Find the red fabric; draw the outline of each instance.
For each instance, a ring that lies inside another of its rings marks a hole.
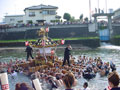
[[[55,53],[54,50],[51,50],[51,54],[54,54]]]
[[[27,40],[25,43],[25,46],[28,46],[29,44],[29,42]]]
[[[46,30],[46,32],[49,32],[49,27],[47,27]]]
[[[61,41],[62,46],[65,42],[65,40],[61,40]]]

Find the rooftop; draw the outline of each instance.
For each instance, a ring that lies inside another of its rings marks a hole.
[[[33,6],[25,8],[24,10],[28,9],[30,10],[34,10],[47,9],[58,9],[58,7],[50,5],[45,5],[41,4],[37,6]]]
[[[8,16],[4,16],[7,17],[21,17],[25,15],[6,15]]]
[[[113,12],[115,12],[120,11],[120,8],[118,8],[118,9]]]

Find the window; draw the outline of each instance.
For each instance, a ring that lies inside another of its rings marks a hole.
[[[16,19],[11,18],[10,21],[14,21]]]
[[[47,15],[48,14],[48,10],[43,10],[42,13],[43,15]]]
[[[29,16],[35,16],[35,12],[29,12]]]
[[[56,15],[55,10],[50,10],[49,13],[51,15],[55,15],[55,13]]]
[[[43,10],[42,13],[44,15],[55,15],[56,14],[55,10]]]
[[[42,13],[42,11],[39,12]]]

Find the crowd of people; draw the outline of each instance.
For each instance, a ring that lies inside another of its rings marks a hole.
[[[108,76],[109,90],[120,90],[120,88],[118,87],[120,79],[119,76],[116,71],[116,67],[114,63],[112,61],[110,62],[103,62],[103,60],[99,57],[88,57],[84,55],[82,57],[82,55],[77,58],[71,57],[70,50],[71,52],[72,48],[70,45],[68,45],[65,50],[64,59],[61,59],[59,60],[64,63],[59,64],[61,63],[55,62],[54,61],[53,66],[49,67],[44,67],[40,66],[41,67],[37,70],[35,70],[36,67],[39,67],[39,64],[35,67],[34,67],[34,71],[32,67],[30,67],[23,66],[19,66],[19,64],[24,64],[29,63],[33,60],[28,60],[28,56],[27,55],[27,60],[14,60],[16,61],[11,60],[7,63],[4,63],[0,62],[0,71],[3,72],[4,72],[6,67],[8,74],[11,74],[12,78],[14,79],[15,76],[17,76],[17,73],[22,73],[28,76],[31,80],[38,78],[40,82],[42,85],[41,86],[43,90],[52,90],[56,89],[61,90],[75,90],[74,87],[75,86],[76,86],[79,79],[80,78],[82,77],[88,80],[91,79],[93,79],[96,75],[98,72],[101,77],[106,76]],[[27,83],[17,83],[15,87],[17,88],[14,90],[36,90],[34,86],[27,85]],[[92,90],[88,87],[88,83],[86,81],[83,85],[83,87],[80,87],[79,90]],[[67,66],[66,61],[67,59],[68,64]],[[107,88],[104,90],[108,90]],[[31,68],[32,68],[32,72],[31,69]],[[72,60],[74,61],[71,61]]]
[[[30,27],[44,26],[48,26],[61,25],[74,25],[87,24],[92,22],[84,22],[86,21],[82,22],[77,22],[79,21],[72,22],[68,21],[70,22],[64,21],[66,22],[62,22],[58,21],[60,22],[56,22],[44,23],[35,23],[21,24],[12,25],[6,24],[0,25],[0,30],[5,29],[13,28],[17,28]]]
[[[66,88],[71,88],[77,84],[77,79],[85,76],[84,75],[85,72],[86,74],[85,75],[89,76],[87,77],[92,76],[90,75],[98,73],[102,76],[109,76],[108,80],[111,82],[112,82],[110,78],[111,76],[107,75],[110,73],[108,72],[115,72],[116,70],[115,66],[111,61],[111,65],[109,65],[108,61],[107,63],[103,62],[100,57],[96,58],[89,58],[86,56],[79,56],[78,61],[74,63],[70,63],[72,64],[70,66],[66,65],[62,66],[57,63],[54,63],[54,66],[50,68],[42,68],[38,71],[32,72],[30,72],[29,67],[27,68],[17,67],[16,64],[25,63],[27,62],[24,60],[17,60],[13,62],[11,59],[9,63],[0,63],[1,71],[4,71],[4,68],[8,68],[7,69],[8,74],[11,74],[12,78],[14,79],[14,78],[17,74],[15,73],[23,73],[31,78],[31,80],[37,78],[38,78],[43,85],[42,86],[43,90],[45,90],[47,88],[48,90],[52,90],[58,88],[63,88],[63,84],[65,87]],[[86,86],[87,88],[88,84],[85,84],[84,87]],[[92,79],[90,78],[85,78],[88,79]],[[71,89],[66,89],[69,90],[73,90]],[[90,90],[88,89],[83,89],[86,90]],[[112,79],[113,81],[115,80],[113,79]],[[19,89],[22,90],[24,89]],[[111,67],[111,71],[110,70]],[[113,73],[112,75],[114,75]],[[117,78],[119,78],[118,76]],[[116,84],[116,81],[115,82]],[[45,87],[46,86],[48,87]]]

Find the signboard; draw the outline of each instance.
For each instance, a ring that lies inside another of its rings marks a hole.
[[[95,23],[93,23],[91,24],[88,25],[89,32],[95,32]]]

